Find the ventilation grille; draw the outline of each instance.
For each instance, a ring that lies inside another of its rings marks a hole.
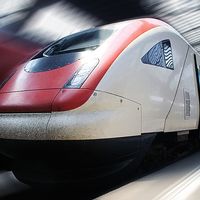
[[[190,115],[190,96],[189,92],[184,90],[184,117],[185,119],[189,119]]]

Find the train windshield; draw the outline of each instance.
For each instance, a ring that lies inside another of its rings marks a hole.
[[[53,44],[43,52],[43,56],[50,56],[64,53],[77,52],[81,52],[87,50],[94,50],[98,48],[104,41],[110,37],[113,32],[113,30],[107,29],[94,28],[88,30],[71,35],[64,38]]]
[[[70,64],[75,62],[80,59],[84,58],[85,54],[87,50],[93,51],[99,47],[106,40],[110,37],[114,30],[108,29],[93,28],[88,30],[71,35],[63,38],[54,43],[35,56],[32,60],[28,62],[28,63],[25,67],[25,71],[30,72],[41,72],[48,71],[62,67]]]

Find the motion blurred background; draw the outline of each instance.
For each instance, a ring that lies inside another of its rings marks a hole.
[[[0,0],[0,80],[4,73],[4,70],[9,71],[15,66],[26,61],[42,48],[52,42],[62,37],[91,27],[133,18],[142,17],[152,17],[164,20],[171,25],[182,34],[195,49],[200,52],[200,0],[116,0],[33,0]],[[15,182],[9,173],[1,174],[0,189],[0,198],[13,190],[19,190],[16,186]],[[2,169],[4,159],[0,158],[0,169]]]
[[[119,0],[117,1],[111,0],[33,0],[0,0],[0,53],[1,57],[0,62],[0,67],[7,68],[25,61],[30,58],[33,54],[44,46],[59,38],[87,28],[118,21],[140,17],[153,17],[161,19],[169,23],[180,32],[197,51],[200,51],[200,0]]]

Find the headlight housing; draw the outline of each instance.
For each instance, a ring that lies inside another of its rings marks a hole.
[[[96,67],[98,65],[99,61],[100,60],[96,58],[91,60],[90,60],[82,65],[74,74],[72,78],[64,85],[64,88],[80,88],[91,73]]]

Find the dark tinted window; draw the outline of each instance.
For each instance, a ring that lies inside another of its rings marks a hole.
[[[74,34],[66,37],[53,44],[43,52],[43,56],[50,56],[58,54],[72,52],[76,52],[88,50],[94,50],[100,46],[107,38],[109,38],[113,31],[114,30],[103,29],[97,28],[93,28],[95,29],[92,29]]]
[[[141,59],[144,64],[149,64],[158,66],[170,69],[174,69],[173,58],[171,44],[169,40],[163,40],[152,47]]]
[[[30,72],[39,72],[48,71],[59,68],[64,66],[75,62],[80,59],[81,59],[82,55],[78,53],[70,53],[66,54],[62,54],[49,57],[42,57],[35,59],[32,60],[28,62],[28,63],[25,67],[25,71]]]
[[[42,51],[33,58],[25,67],[25,71],[30,72],[39,72],[48,71],[59,68],[72,63],[84,57],[84,52],[87,50],[94,50],[97,48],[112,34],[113,30],[103,29],[98,28],[94,28],[89,30],[77,33],[66,37],[54,43]]]

